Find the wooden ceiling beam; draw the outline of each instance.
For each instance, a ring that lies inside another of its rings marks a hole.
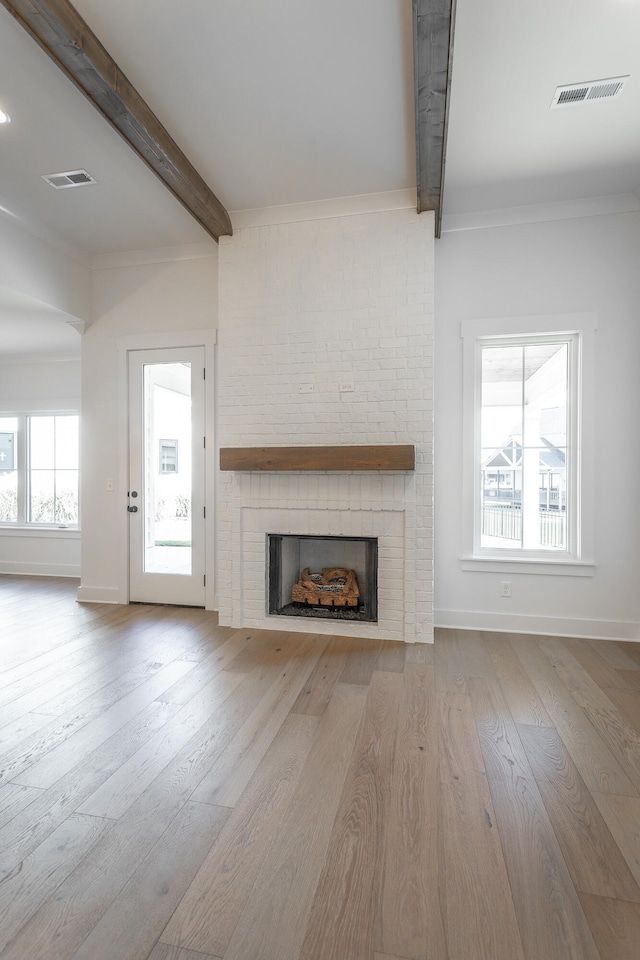
[[[68,0],[0,0],[16,19],[128,143],[209,234],[217,240],[220,236],[233,234],[229,214],[85,22]]]
[[[440,238],[441,228],[448,116],[453,55],[453,43],[456,0],[413,0],[414,83],[415,95],[417,186],[418,198],[418,213],[434,210],[435,214],[435,235]]]

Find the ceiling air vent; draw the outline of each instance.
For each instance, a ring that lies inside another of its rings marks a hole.
[[[85,170],[77,170],[73,171],[45,175],[41,177],[55,189],[63,189],[97,183],[97,181]]]
[[[611,99],[620,95],[629,77],[625,76],[562,86],[557,87],[550,109],[553,109],[599,100]]]

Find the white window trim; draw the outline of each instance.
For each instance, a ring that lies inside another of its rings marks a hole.
[[[0,521],[0,535],[12,534],[21,537],[45,534],[71,538],[79,537],[81,532],[81,516],[77,524],[69,523],[45,523],[27,520],[26,514],[28,510],[27,497],[27,476],[28,470],[26,421],[31,417],[44,416],[81,416],[78,407],[62,409],[21,404],[19,410],[12,408],[0,409],[0,417],[18,418],[20,441],[17,461],[18,473],[18,521]]]
[[[5,537],[33,538],[38,539],[67,539],[72,540],[81,538],[81,531],[79,526],[62,526],[38,524],[31,523],[27,526],[9,522],[5,522],[0,525],[0,536]]]
[[[595,464],[595,335],[597,328],[597,314],[581,313],[480,319],[461,322],[461,335],[463,346],[463,537],[461,563],[464,571],[500,572],[576,576],[592,576],[595,570],[593,533],[595,504],[594,468]],[[479,338],[519,337],[553,335],[566,333],[579,334],[579,364],[577,388],[577,415],[573,422],[577,445],[576,510],[577,529],[573,533],[573,551],[560,555],[520,550],[516,553],[479,551],[474,542],[475,520],[477,508],[475,470],[478,407],[477,342]]]

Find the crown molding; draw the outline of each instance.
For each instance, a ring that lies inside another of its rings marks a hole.
[[[404,209],[417,209],[416,189],[412,188],[379,193],[235,211],[230,212],[233,229],[274,225],[285,223],[316,220],[376,213]],[[111,269],[157,263],[217,256],[217,244],[211,240],[197,243],[144,250],[95,255],[91,262],[92,270]],[[222,243],[228,238],[220,237]]]
[[[378,193],[328,199],[244,210],[229,211],[234,230],[250,227],[266,226],[292,222],[317,220],[411,208],[415,210],[417,206],[416,188],[411,188]]]
[[[74,329],[79,335],[83,335],[85,331],[86,327],[86,321],[82,320],[74,320],[65,321],[66,324]]]
[[[217,244],[213,239],[200,242],[141,250],[128,251],[95,255],[92,259],[91,266],[93,270],[111,269],[167,262],[208,258],[217,256]]]
[[[447,233],[542,222],[583,218],[640,211],[640,198],[633,193],[626,193],[592,198],[519,206],[489,210],[472,213],[444,215],[442,222],[442,233]]]
[[[60,354],[56,353],[44,354],[32,353],[34,354],[11,354],[3,355],[0,359],[0,367],[32,365],[68,362],[79,363],[81,360],[81,353],[78,347],[78,353],[72,353],[68,352]]]

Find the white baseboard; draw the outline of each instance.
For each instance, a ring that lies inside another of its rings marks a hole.
[[[79,586],[77,594],[77,598],[78,602],[116,604],[123,604],[127,602],[121,595],[121,591],[117,587],[111,588],[101,587]]]
[[[75,564],[44,563],[30,562],[0,561],[0,573],[5,574],[12,574],[26,576],[36,576],[57,577],[80,578],[80,566]]]
[[[491,613],[474,611],[440,610],[435,609],[435,627],[477,630],[580,638],[631,641],[640,641],[640,624],[636,622],[596,620],[588,619],[537,616],[531,615]]]

